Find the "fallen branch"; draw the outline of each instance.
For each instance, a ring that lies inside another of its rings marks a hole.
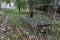
[[[5,29],[6,31],[7,29],[6,28],[8,27],[8,23],[9,15],[7,15],[4,19],[2,25],[0,27],[0,40],[2,38],[3,39]]]

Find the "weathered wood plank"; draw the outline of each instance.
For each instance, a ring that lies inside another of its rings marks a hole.
[[[41,28],[42,27],[51,26],[51,24],[49,23],[42,22],[38,22],[38,21],[32,18],[30,18],[22,17],[24,22],[25,22],[29,24],[33,27],[37,27]]]

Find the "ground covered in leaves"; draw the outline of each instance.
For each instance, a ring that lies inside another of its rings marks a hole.
[[[23,18],[22,20],[21,16],[26,17],[28,17],[29,13],[27,12],[23,12],[19,13],[17,10],[13,9],[9,9],[7,10],[1,10],[0,13],[1,16],[0,17],[1,21],[0,19],[0,24],[2,25],[1,19],[2,21],[4,17],[8,14],[9,14],[9,19],[8,26],[7,30],[4,30],[5,34],[2,38],[2,40],[31,40],[29,39],[34,40],[43,40],[43,33],[41,33],[39,32],[44,30],[40,30],[38,31],[37,29],[36,34],[35,36],[32,28],[31,25],[28,24],[23,22]],[[40,12],[34,12],[34,19],[40,22],[49,22],[54,25],[47,27],[44,28],[47,30],[49,29],[51,32],[51,34],[46,33],[46,35],[45,35],[47,40],[60,40],[60,18],[56,19],[58,20],[53,20],[50,18],[44,15],[40,14]]]

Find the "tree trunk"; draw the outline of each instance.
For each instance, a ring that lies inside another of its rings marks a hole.
[[[21,10],[20,5],[18,9],[19,9],[19,13]]]
[[[33,4],[32,0],[28,0],[29,4],[29,7],[30,11],[29,9],[30,13],[30,17],[34,18],[33,17]]]
[[[54,21],[56,19],[56,15],[57,11],[56,13],[58,5],[59,1],[60,0],[54,0],[55,12],[53,16]]]
[[[0,1],[0,10],[1,8],[1,0]]]

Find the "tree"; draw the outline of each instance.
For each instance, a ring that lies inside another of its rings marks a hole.
[[[25,4],[27,4],[27,0],[16,0],[15,2],[15,6],[19,9],[19,13],[21,10],[22,9],[20,8],[25,9],[27,5]]]
[[[34,18],[33,17],[33,1],[32,0],[28,0],[29,4],[30,13],[30,17]]]
[[[21,7],[21,0],[16,0],[15,3],[15,4],[19,10],[20,13]]]
[[[15,3],[15,4],[19,10],[19,12],[20,12],[21,0],[8,0],[3,0],[3,2],[10,3],[12,1],[13,2],[14,1]]]
[[[58,6],[59,0],[54,0],[54,2],[55,10],[54,8],[55,12],[53,16],[54,21],[56,18],[56,13]]]
[[[0,1],[0,10],[1,8],[1,0]]]

